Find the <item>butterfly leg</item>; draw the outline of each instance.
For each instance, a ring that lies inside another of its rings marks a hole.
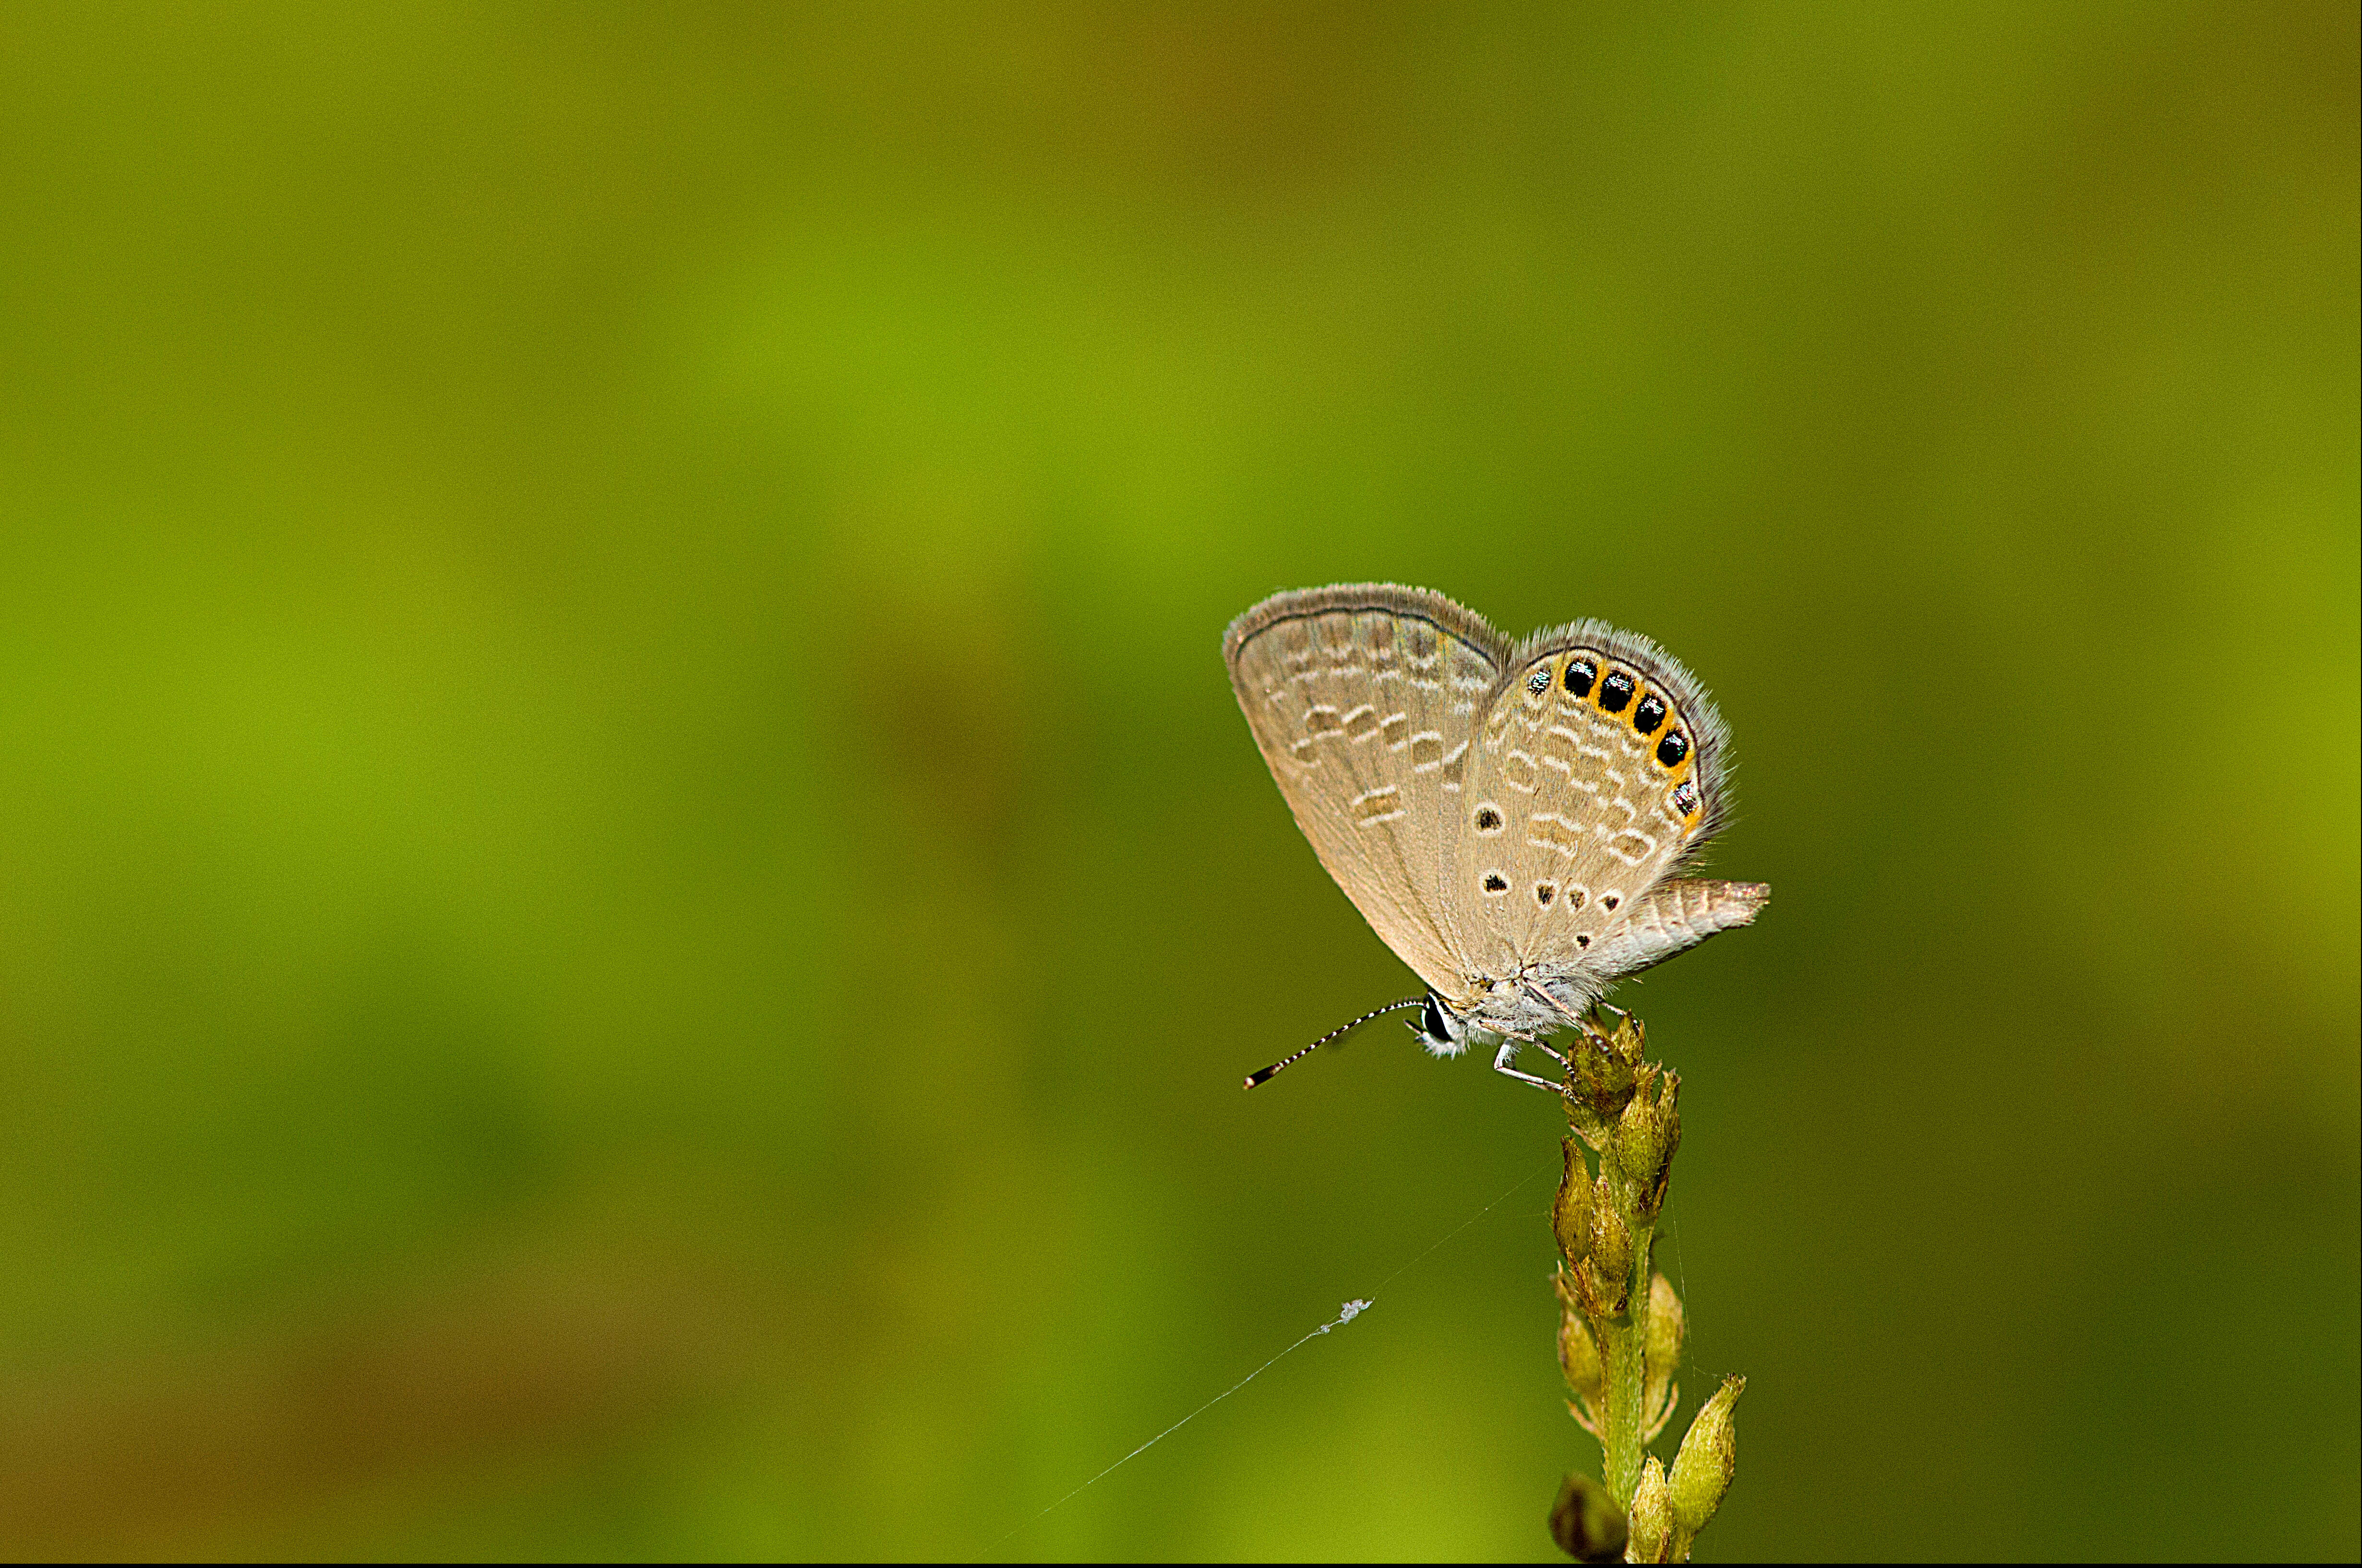
[[[1562,1086],[1550,1080],[1518,1071],[1513,1065],[1520,1043],[1531,1043],[1506,1039],[1496,1055],[1494,1066],[1495,1070],[1516,1080],[1562,1096],[1565,1092]],[[1558,1054],[1549,1052],[1555,1058]]]
[[[1559,1066],[1562,1071],[1569,1067],[1568,1058],[1550,1045],[1545,1039],[1540,1037],[1517,1041],[1520,1047],[1529,1047],[1541,1051]]]

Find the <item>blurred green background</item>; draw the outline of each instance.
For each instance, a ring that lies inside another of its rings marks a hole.
[[[1748,1373],[1739,1476],[1705,1556],[2356,1556],[2357,1442],[2357,69],[2355,6],[2351,5],[927,7],[8,7],[0,42],[0,1554],[1553,1557],[1542,1521],[1560,1474],[1599,1461],[1560,1402],[1546,1219],[1556,1113],[1476,1064],[1427,1061],[1390,1024],[1245,1098],[1238,1077],[1410,985],[1299,839],[1234,707],[1217,647],[1226,620],[1274,589],[1382,577],[1440,587],[1516,633],[1586,613],[1647,631],[1700,670],[1734,725],[1741,814],[1716,865],[1777,889],[1765,920],[1621,991],[1686,1083],[1666,1265],[1690,1306],[1686,1413],[1723,1371]],[[1324,1320],[1374,1291],[1376,1308],[1044,1518],[1042,1508]]]

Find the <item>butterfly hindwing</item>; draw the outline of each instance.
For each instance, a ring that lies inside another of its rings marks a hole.
[[[1618,941],[1623,924],[1706,838],[1721,813],[1720,722],[1695,679],[1647,639],[1588,621],[1535,635],[1518,647],[1482,717],[1466,782],[1478,820],[1500,818],[1488,852],[1462,870],[1460,896],[1473,901],[1509,955],[1510,968],[1597,981],[1573,988],[1595,996],[1615,971],[1609,955],[1629,960],[1646,946]]]

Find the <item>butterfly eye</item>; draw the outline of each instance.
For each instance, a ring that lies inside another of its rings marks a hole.
[[[1451,1044],[1455,1038],[1451,1019],[1431,992],[1426,999],[1420,1015],[1421,1032],[1429,1039],[1440,1044]]]

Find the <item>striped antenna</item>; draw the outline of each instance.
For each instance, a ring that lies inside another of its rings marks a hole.
[[[1338,1039],[1371,1021],[1390,1012],[1423,1006],[1427,997],[1422,996],[1390,1003],[1374,1010],[1328,1033],[1285,1059],[1248,1076],[1244,1081],[1244,1088],[1251,1089],[1276,1076],[1280,1071],[1320,1047]]]

